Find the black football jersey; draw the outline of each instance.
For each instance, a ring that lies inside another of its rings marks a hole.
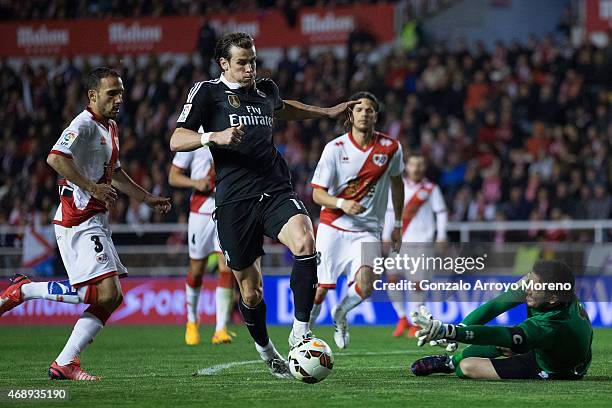
[[[272,129],[275,111],[283,108],[283,101],[280,97],[277,85],[271,79],[258,79],[254,87],[231,89],[219,78],[214,80],[198,82],[191,89],[181,113],[177,120],[177,126],[195,131],[218,132],[234,126],[245,125],[244,134],[239,144],[231,147],[221,146],[211,146],[210,150],[214,159],[216,175],[216,205],[218,206],[267,193],[292,189],[290,173],[286,162],[272,141]]]

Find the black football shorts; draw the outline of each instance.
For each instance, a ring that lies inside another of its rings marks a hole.
[[[217,207],[213,215],[216,222],[220,246],[228,265],[231,269],[239,271],[253,264],[258,257],[264,255],[263,244],[264,235],[276,240],[282,228],[292,216],[299,214],[309,215],[303,203],[293,191],[265,193],[259,196],[238,201],[234,201]]]

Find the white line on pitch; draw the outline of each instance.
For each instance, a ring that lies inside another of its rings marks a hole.
[[[210,367],[203,368],[197,371],[194,375],[199,376],[208,376],[215,375],[219,372],[223,370],[237,366],[243,365],[252,364],[263,362],[262,360],[250,360],[244,361],[233,362],[215,365]]]
[[[194,376],[210,376],[215,375],[224,370],[238,366],[260,363],[263,361],[261,360],[249,360],[247,361],[239,361],[220,364],[200,369],[194,373]],[[408,350],[403,351],[397,350],[393,351],[381,352],[366,352],[368,351],[348,353],[342,352],[335,353],[335,355],[342,356],[367,356],[386,355],[409,354],[422,354],[422,351]]]

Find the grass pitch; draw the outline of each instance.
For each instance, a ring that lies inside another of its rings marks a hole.
[[[270,407],[390,407],[492,407],[553,406],[612,407],[612,330],[597,330],[595,334],[593,362],[587,376],[582,381],[487,381],[461,380],[449,374],[418,378],[410,373],[409,366],[415,359],[428,354],[438,353],[442,349],[428,347],[417,349],[414,339],[392,338],[390,327],[351,327],[351,346],[343,352],[334,347],[331,327],[318,327],[314,333],[328,342],[334,351],[335,362],[333,374],[321,383],[312,385],[273,378],[259,358],[245,328],[236,328],[238,335],[233,344],[213,346],[208,342],[213,330],[206,326],[202,332],[204,344],[196,347],[185,346],[183,342],[184,328],[179,326],[131,327],[111,326],[104,329],[82,356],[82,366],[92,374],[104,376],[101,382],[52,382],[47,379],[46,370],[63,346],[71,331],[72,327],[0,327],[0,406],[61,406],[114,407],[137,406],[150,407]],[[9,400],[6,395],[10,389],[64,389],[68,394],[68,401]],[[288,327],[270,327],[271,336],[282,353],[287,351]],[[192,376],[199,370],[208,375]]]

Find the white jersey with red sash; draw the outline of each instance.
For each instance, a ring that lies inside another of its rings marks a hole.
[[[197,180],[209,176],[211,180],[212,186],[214,189],[215,175],[215,171],[213,159],[210,149],[203,147],[196,150],[188,152],[177,152],[173,160],[172,164],[184,171],[190,172],[190,179]],[[191,197],[190,204],[190,212],[202,214],[211,215],[215,208],[215,200],[213,194],[205,194],[194,190]]]
[[[383,223],[390,189],[390,176],[399,176],[403,171],[402,149],[398,141],[390,138],[380,132],[374,132],[373,138],[369,145],[364,148],[357,144],[350,133],[346,133],[329,142],[325,147],[312,179],[312,187],[326,189],[331,195],[349,200],[355,200],[367,209],[363,213],[356,215],[346,215],[342,210],[323,207],[320,216],[320,223],[325,224],[340,230],[356,232],[370,231],[381,232]]]
[[[404,178],[404,186],[405,196],[404,207],[402,213],[402,242],[432,242],[437,229],[438,238],[442,238],[446,239],[446,233],[445,222],[437,222],[437,217],[446,212],[446,206],[439,186],[426,180],[416,183]]]
[[[112,119],[105,123],[87,108],[78,115],[62,133],[60,137],[53,147],[50,153],[60,155],[72,159],[79,173],[95,183],[112,183],[112,172],[121,166],[118,157],[119,150],[118,127]],[[72,227],[80,224],[99,213],[106,213],[107,209],[104,204],[74,184],[64,179],[60,179],[59,183],[60,195],[60,204],[56,213],[53,223],[66,227]]]

